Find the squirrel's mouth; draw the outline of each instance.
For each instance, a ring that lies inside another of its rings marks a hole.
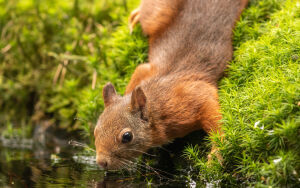
[[[135,165],[136,167],[136,162],[135,162],[131,160],[136,158],[132,156],[131,157],[127,156],[125,157],[127,158],[121,157],[116,157],[118,156],[111,157],[113,156],[103,155],[98,153],[96,159],[97,164],[103,169],[105,170],[112,171],[121,170],[125,169],[130,171],[132,168],[133,170]]]

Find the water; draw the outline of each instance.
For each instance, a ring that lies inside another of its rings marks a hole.
[[[38,145],[31,139],[2,139],[0,141],[0,187],[134,187],[169,187],[180,186],[185,187],[185,181],[170,179],[161,179],[157,174],[153,173],[123,172],[125,173],[115,172],[106,172],[99,168],[96,164],[94,155],[89,155],[85,152],[82,152],[82,148],[69,145],[68,142],[62,142],[65,144],[55,145],[50,147]],[[75,142],[70,142],[74,145],[81,145]],[[89,153],[93,154],[93,150]]]
[[[32,139],[20,139],[16,138],[10,139],[6,139],[0,136],[0,187],[82,187],[131,187],[129,188],[141,187],[205,187],[205,184],[196,183],[193,179],[194,177],[190,174],[197,174],[182,156],[184,147],[190,144],[203,143],[205,138],[203,132],[193,133],[186,137],[181,139],[177,139],[172,143],[160,149],[154,149],[154,151],[149,151],[150,155],[144,155],[142,163],[152,161],[152,166],[146,169],[141,167],[138,171],[107,172],[103,170],[96,164],[95,155],[95,151],[86,145],[71,139],[67,140],[70,136],[59,133],[41,131],[38,128]]]
[[[68,146],[63,149],[67,151],[58,151],[47,149],[34,151],[30,149],[26,148],[5,147],[1,146],[0,155],[0,187],[10,186],[17,187],[34,187],[32,186],[41,187],[70,187],[97,187],[98,184],[102,185],[111,184],[109,181],[105,182],[105,176],[104,172],[92,163],[81,163],[79,160],[75,161],[72,157],[76,156],[77,151]]]

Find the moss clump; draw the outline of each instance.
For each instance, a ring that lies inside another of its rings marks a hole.
[[[219,142],[224,161],[223,167],[216,163],[210,168],[205,168],[205,159],[200,159],[196,149],[190,148],[186,151],[188,155],[194,161],[196,166],[201,166],[198,178],[213,181],[219,180],[224,183],[235,184],[242,182],[248,185],[271,186],[300,186],[300,168],[300,123],[300,78],[300,50],[299,46],[300,40],[300,3],[296,1],[252,1],[249,8],[245,11],[241,20],[238,24],[235,33],[236,49],[234,53],[234,59],[230,64],[227,77],[223,78],[220,83],[220,99],[223,116],[223,122],[227,140],[223,143]],[[273,13],[267,16],[254,16],[265,9],[270,9]]]

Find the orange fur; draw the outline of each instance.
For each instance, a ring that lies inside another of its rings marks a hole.
[[[163,32],[165,28],[169,26],[174,18],[178,13],[184,4],[183,5],[184,0],[175,0],[171,1],[161,0],[145,0],[141,2],[140,11],[140,21],[144,33],[151,37],[154,35],[158,35],[159,33]]]
[[[126,88],[125,94],[127,94],[131,93],[136,86],[140,84],[141,84],[141,82],[155,75],[156,71],[155,65],[147,63],[145,64],[140,64],[136,69],[133,74],[129,83]]]
[[[217,89],[217,81],[222,77],[228,61],[232,59],[232,30],[248,0],[216,0],[212,1],[198,0],[142,0],[140,8],[134,11],[130,20],[135,24],[138,19],[141,23],[143,31],[149,38],[149,63],[140,65],[136,69],[126,89],[124,97],[117,95],[112,85],[108,84],[104,87],[103,92],[105,107],[104,111],[101,115],[95,129],[95,142],[97,153],[97,162],[108,169],[121,168],[124,160],[130,160],[150,148],[171,142],[175,138],[182,137],[195,130],[202,129],[209,134],[218,133],[223,136]],[[122,143],[122,134],[127,131],[131,133],[133,139],[128,143]],[[212,155],[216,155],[218,159],[222,160],[215,143],[208,158],[211,161]]]

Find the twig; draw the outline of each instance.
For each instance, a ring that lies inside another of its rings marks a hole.
[[[92,86],[92,90],[94,90],[96,85],[97,76],[97,72],[98,71],[94,70],[93,75]]]
[[[10,50],[12,46],[9,44],[7,45],[3,48],[1,49],[1,53],[4,54]]]
[[[58,79],[60,74],[63,67],[63,65],[61,64],[59,64],[56,71],[53,81],[53,85],[56,85]]]
[[[60,80],[60,86],[62,86],[65,78],[66,71],[67,71],[66,67],[68,64],[68,60],[66,60],[65,59],[64,64],[61,75]]]

